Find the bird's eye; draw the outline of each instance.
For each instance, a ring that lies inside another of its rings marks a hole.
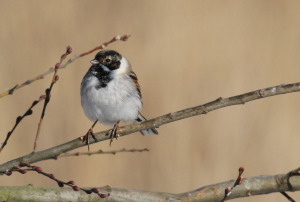
[[[106,63],[110,63],[111,61],[112,60],[108,58],[106,59],[105,60]]]

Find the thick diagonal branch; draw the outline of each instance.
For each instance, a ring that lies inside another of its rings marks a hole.
[[[120,128],[120,136],[128,135],[141,130],[168,124],[168,123],[183,119],[198,115],[202,115],[215,110],[233,105],[244,104],[251,101],[272,96],[300,91],[300,82],[296,83],[286,84],[258,90],[235,96],[226,98],[219,98],[211,102],[201,105],[189,108],[175,112],[164,115],[144,122],[138,123],[134,123]],[[61,154],[75,149],[80,147],[87,146],[82,142],[81,137],[57,146],[41,151],[32,153],[0,165],[0,173],[15,166],[22,164],[22,162],[29,164],[44,160],[50,159],[54,159]],[[91,140],[90,144],[110,139],[106,135],[108,131],[103,131],[101,132],[95,133],[96,140]]]

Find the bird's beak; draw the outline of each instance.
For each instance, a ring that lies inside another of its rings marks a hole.
[[[95,59],[94,59],[90,61],[92,64],[99,64],[99,60]]]

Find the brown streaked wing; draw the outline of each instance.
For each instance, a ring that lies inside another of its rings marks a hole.
[[[142,97],[140,86],[138,82],[138,79],[136,75],[133,71],[130,71],[128,74],[131,79],[132,79],[135,84],[140,97],[141,99]]]

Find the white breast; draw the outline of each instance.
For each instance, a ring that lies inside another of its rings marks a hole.
[[[142,103],[137,91],[134,83],[127,74],[117,76],[107,84],[106,88],[102,88],[96,89],[95,87],[99,82],[97,78],[88,72],[85,76],[81,85],[81,103],[86,116],[92,121],[96,121],[97,120],[103,124],[112,125],[119,121],[133,121],[138,117],[138,113],[142,106]]]

